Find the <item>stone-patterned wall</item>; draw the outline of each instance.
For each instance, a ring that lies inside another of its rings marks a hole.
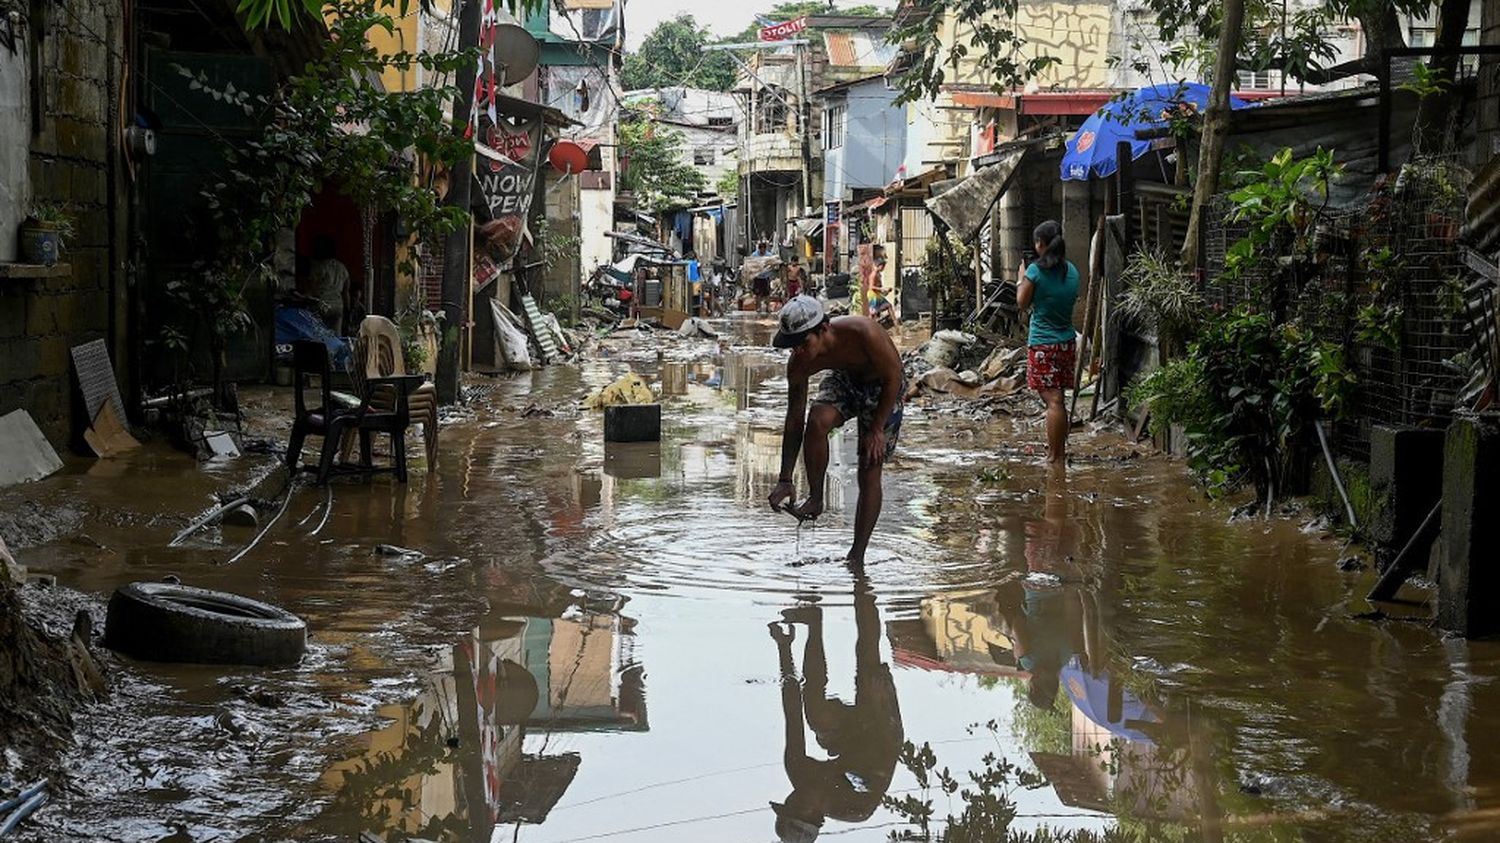
[[[65,246],[63,260],[72,268],[68,275],[52,278],[0,278],[0,415],[21,407],[28,410],[56,447],[68,446],[85,420],[75,416],[75,393],[69,348],[98,338],[117,341],[111,350],[117,372],[123,372],[123,329],[111,331],[111,298],[121,296],[113,314],[120,326],[125,323],[124,282],[111,265],[111,243],[124,244],[120,234],[127,207],[123,185],[110,183],[110,157],[116,153],[110,102],[118,102],[122,48],[122,7],[118,0],[90,3],[79,0],[57,0],[43,4],[45,15],[33,20],[27,38],[39,38],[43,71],[30,84],[42,86],[42,130],[33,136],[29,121],[0,125],[0,143],[30,145],[29,186],[34,200],[66,205],[75,217],[76,234]],[[112,190],[118,198],[113,230],[109,210]]]

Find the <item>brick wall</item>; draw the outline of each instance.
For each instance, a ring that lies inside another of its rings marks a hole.
[[[120,77],[121,7],[117,0],[89,4],[81,0],[59,0],[47,4],[46,18],[34,22],[27,37],[35,38],[41,30],[42,74],[30,84],[42,86],[42,130],[34,136],[28,123],[0,125],[0,143],[30,145],[29,176],[31,193],[36,201],[66,204],[75,218],[76,233],[66,246],[63,259],[72,269],[66,277],[39,279],[0,279],[0,415],[21,407],[28,410],[56,447],[70,445],[84,420],[76,402],[69,348],[101,337],[116,344],[111,350],[117,372],[122,372],[125,306],[111,307],[111,299],[124,293],[123,279],[111,264],[111,243],[120,244],[125,207],[123,184],[111,182],[110,158],[114,153],[111,106]],[[120,198],[112,229],[109,209],[111,193]]]

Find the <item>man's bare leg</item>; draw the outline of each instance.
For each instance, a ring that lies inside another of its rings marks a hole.
[[[826,474],[829,460],[829,434],[844,423],[844,417],[831,405],[814,403],[811,407],[803,441],[803,459],[809,486],[809,497],[803,504],[792,509],[794,515],[804,520],[814,519],[824,511]]]
[[[854,542],[847,558],[850,565],[859,566],[864,564],[865,553],[883,504],[882,464],[867,464],[863,440],[859,445],[860,461],[858,472],[858,499],[856,513]],[[861,441],[865,437],[862,429]]]

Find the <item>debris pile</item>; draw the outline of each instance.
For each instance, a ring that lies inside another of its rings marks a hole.
[[[1024,346],[990,346],[972,334],[949,330],[937,332],[928,342],[906,353],[903,361],[909,385],[906,399],[929,405],[966,405],[971,409],[982,409],[994,412],[1035,414],[1041,410],[1039,402],[1026,400],[1025,381],[1026,356]]]

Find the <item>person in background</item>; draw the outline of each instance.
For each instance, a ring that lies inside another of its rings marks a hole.
[[[354,336],[358,333],[362,322],[368,314],[368,310],[364,300],[364,291],[361,285],[351,285],[350,306],[345,318],[345,336]]]
[[[350,305],[350,277],[347,269],[335,256],[334,240],[326,235],[320,235],[314,241],[310,278],[312,293],[322,304],[324,322],[334,332],[342,334],[344,327],[344,316]]]
[[[801,294],[806,283],[807,278],[805,269],[800,262],[800,256],[793,255],[786,269],[785,281],[786,285],[786,293],[788,300]]]
[[[768,302],[771,292],[771,286],[774,270],[768,267],[755,276],[752,283],[752,290],[757,302],[757,312],[762,313],[768,312]],[[767,258],[776,256],[767,240],[761,239],[757,244],[757,248],[751,253],[750,258]]]
[[[1022,311],[1030,310],[1027,362],[1027,385],[1039,394],[1046,407],[1046,429],[1049,463],[1060,464],[1066,461],[1066,441],[1070,424],[1063,396],[1064,390],[1073,387],[1076,361],[1075,332],[1072,316],[1080,285],[1078,269],[1066,259],[1066,247],[1059,223],[1049,220],[1036,227],[1034,237],[1037,259],[1029,265],[1023,260],[1018,275],[1017,304]]]
[[[693,251],[684,252],[683,258],[686,263],[686,270],[687,280],[690,285],[693,311],[699,316],[704,317],[708,316],[704,294],[701,266]]]

